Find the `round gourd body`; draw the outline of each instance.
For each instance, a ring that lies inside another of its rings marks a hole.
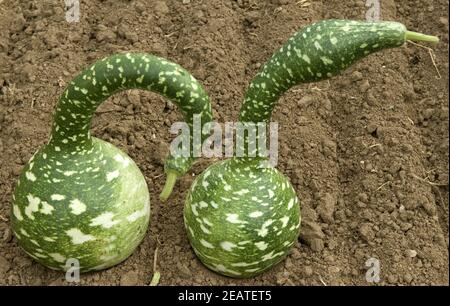
[[[205,265],[212,270],[231,277],[245,278],[254,276],[268,269],[283,259],[298,237],[300,224],[300,207],[295,191],[287,178],[273,167],[261,168],[253,164],[249,165],[243,164],[235,166],[232,159],[212,165],[200,175],[196,179],[190,189],[184,208],[184,220],[189,240],[196,254]]]
[[[21,247],[38,262],[52,269],[67,270],[66,263],[68,259],[78,259],[81,272],[107,268],[123,261],[132,253],[144,237],[149,222],[150,208],[148,189],[144,177],[132,159],[119,149],[100,139],[92,138],[92,145],[89,149],[65,150],[59,147],[46,146],[37,152],[25,167],[20,177],[13,197],[12,214],[12,227]]]

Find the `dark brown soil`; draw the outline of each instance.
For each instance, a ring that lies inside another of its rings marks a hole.
[[[151,225],[145,240],[127,261],[106,271],[82,275],[81,284],[131,284],[148,285],[152,277],[155,248],[159,248],[158,267],[163,285],[187,284],[344,285],[367,285],[365,261],[372,257],[381,260],[381,285],[448,284],[448,159],[449,155],[448,102],[448,1],[382,0],[382,18],[404,22],[410,29],[440,36],[441,42],[433,47],[440,78],[427,49],[408,43],[404,47],[374,55],[329,82],[297,87],[281,99],[272,119],[280,122],[280,152],[279,169],[290,177],[301,199],[303,220],[301,238],[287,259],[269,271],[253,279],[237,280],[220,276],[202,267],[190,247],[183,226],[182,211],[186,192],[194,177],[214,161],[200,160],[189,174],[182,178],[169,202],[162,204],[157,197],[163,185],[163,162],[171,137],[168,126],[181,117],[173,105],[156,95],[141,91],[130,91],[114,96],[101,106],[93,122],[93,134],[118,146],[135,160],[146,177],[152,197]],[[65,21],[62,0],[0,0],[0,284],[67,284],[62,273],[51,271],[34,262],[21,251],[9,230],[11,194],[21,169],[35,151],[48,140],[54,107],[65,85],[77,73],[97,59],[122,50],[141,51],[163,56],[184,66],[203,83],[212,98],[215,120],[222,122],[236,120],[244,90],[260,65],[295,31],[310,22],[326,18],[345,18],[364,19],[366,10],[365,0],[271,0],[195,0],[187,1],[101,0],[81,1],[81,23],[70,24]]]

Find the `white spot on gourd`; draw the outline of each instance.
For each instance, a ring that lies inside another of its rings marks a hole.
[[[30,236],[27,231],[22,228],[23,229],[20,229],[21,234],[27,237],[31,237]]]
[[[137,78],[136,81],[137,83],[141,84],[143,82],[144,76],[143,74],[142,76]]]
[[[267,250],[268,244],[266,242],[262,241],[258,242],[256,242],[255,245],[259,250],[264,251],[266,248]]]
[[[210,202],[210,203],[213,208],[217,209],[219,207],[217,203],[213,201]]]
[[[26,178],[31,181],[33,182],[36,181],[36,177],[31,171],[27,171],[25,174]]]
[[[73,244],[82,244],[86,242],[91,241],[97,239],[92,235],[88,234],[84,234],[80,229],[76,228],[73,228],[66,231],[66,234],[70,237]]]
[[[310,58],[305,54],[303,54],[302,57],[303,60],[309,64],[311,63]]]
[[[54,194],[52,195],[51,196],[51,200],[56,201],[61,201],[65,199],[65,196],[63,195],[58,194]]]
[[[197,216],[199,215],[197,209],[196,210],[197,205],[195,204],[191,204],[191,210],[194,215]]]
[[[251,243],[251,241],[247,240],[248,241],[244,241],[238,242],[238,245],[245,245]]]
[[[289,211],[293,206],[295,201],[294,198],[289,201],[287,207]]]
[[[315,40],[314,45],[317,50],[322,50],[322,47],[318,41],[316,41]]]
[[[116,171],[108,172],[106,176],[108,182],[109,182],[118,177],[119,177],[120,174],[118,170],[114,170]]]
[[[118,220],[111,220],[114,218],[114,214],[111,212],[105,212],[96,217],[92,219],[91,220],[90,226],[100,226],[108,229],[121,222]]]
[[[333,60],[330,59],[330,58],[323,56],[321,58],[322,62],[326,65],[330,65],[333,64]]]
[[[40,210],[40,213],[47,215],[53,214],[52,213],[52,212],[54,209],[54,207],[48,203],[44,201],[41,202],[42,206]]]
[[[225,250],[226,251],[231,252],[233,248],[235,248],[237,245],[231,242],[227,241],[222,241],[220,244],[221,248]]]
[[[250,192],[248,189],[244,189],[240,190],[233,193],[237,195],[242,195],[246,194]]]
[[[211,227],[214,225],[206,218],[203,218],[203,222],[207,225]]]
[[[258,262],[253,262],[249,263],[243,262],[239,262],[237,263],[232,263],[231,266],[236,267],[245,267],[254,265],[260,263]]]
[[[195,238],[195,234],[192,228],[190,227],[188,227],[189,230],[193,238],[194,236]]]
[[[272,219],[268,219],[270,220],[265,221],[262,226],[261,229],[258,230],[257,234],[262,237],[265,237],[268,233],[268,228],[274,221]]]
[[[127,216],[126,218],[129,222],[133,222],[142,217],[146,216],[150,214],[150,206],[151,205],[147,204],[140,210],[136,211],[133,213]]]
[[[274,254],[274,251],[269,252],[271,253],[266,254],[262,257],[262,261],[265,261],[273,259],[280,256],[284,254],[284,252],[279,252]]]
[[[200,227],[203,232],[207,234],[211,234],[211,232],[202,224],[201,223]]]
[[[204,179],[202,182],[202,184],[203,188],[207,189],[209,185],[208,181]]]
[[[78,172],[75,171],[66,171],[62,173],[66,176],[71,176],[76,173]]]
[[[215,247],[210,243],[207,241],[203,239],[201,239],[200,242],[204,247],[211,248],[211,249]]]
[[[245,221],[239,220],[239,215],[237,214],[227,214],[226,217],[226,221],[227,221],[231,223],[238,224],[242,223],[246,223]]]
[[[39,205],[41,200],[37,197],[32,196],[34,195],[29,194],[28,196],[27,194],[28,203],[29,203],[27,207],[25,207],[25,215],[32,220],[34,220],[35,219],[33,215],[33,213],[38,211],[39,209]]]
[[[117,154],[114,156],[114,160],[122,164],[124,168],[125,167],[128,167],[130,163],[130,162],[128,158],[126,158],[120,154]]]
[[[281,218],[280,219],[281,223],[282,221],[282,228],[285,228],[287,225],[289,220],[289,216],[285,216]]]
[[[62,263],[64,263],[66,259],[66,257],[58,253],[49,253],[49,256],[56,261]]]
[[[215,267],[217,270],[223,272],[232,274],[237,275],[241,275],[241,273],[227,268],[225,266],[221,264],[216,264]]]
[[[23,219],[23,217],[21,213],[20,209],[17,205],[13,205],[13,213],[16,218],[18,221],[22,221]]]
[[[257,218],[263,215],[264,214],[260,211],[255,211],[251,213],[250,212],[249,217],[253,218]]]
[[[71,209],[72,214],[79,215],[84,212],[86,211],[86,207],[87,207],[84,203],[77,199],[74,199],[73,201],[72,199],[69,205],[69,206]]]

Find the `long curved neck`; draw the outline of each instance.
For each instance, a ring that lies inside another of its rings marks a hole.
[[[302,29],[289,39],[272,57],[262,68],[252,81],[244,97],[244,101],[240,109],[239,120],[243,122],[250,122],[254,123],[269,122],[273,110],[281,95],[295,85],[319,81],[331,78],[366,56],[383,49],[401,46],[408,39],[431,41],[437,41],[435,37],[407,31],[404,25],[396,22],[375,22],[340,20],[325,20],[313,24]],[[254,139],[248,139],[248,148]],[[248,160],[247,156],[241,160]]]
[[[126,53],[105,58],[97,62],[77,76],[68,86],[62,94],[56,109],[49,146],[74,150],[89,147],[92,143],[90,133],[90,123],[96,109],[106,99],[117,92],[129,89],[140,88],[160,94],[177,104],[185,116],[188,125],[192,126],[193,114],[200,114],[203,122],[209,122],[211,118],[211,108],[209,99],[202,87],[190,74],[178,65],[161,58],[147,54],[137,53]]]
[[[405,28],[402,24],[394,22],[375,22],[336,20],[325,20],[313,24],[302,29],[289,39],[272,57],[262,68],[252,81],[246,93],[240,112],[240,121],[247,122],[265,122],[269,121],[274,107],[282,94],[293,86],[303,83],[315,82],[328,79],[344,70],[362,58],[377,51],[402,45],[405,41]]]

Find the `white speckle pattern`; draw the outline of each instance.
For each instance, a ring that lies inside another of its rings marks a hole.
[[[68,230],[67,229],[66,233],[71,239],[72,243],[76,245],[78,244],[82,244],[86,242],[95,240],[95,237],[92,235],[88,234],[84,234],[80,229],[76,228],[72,228]]]

